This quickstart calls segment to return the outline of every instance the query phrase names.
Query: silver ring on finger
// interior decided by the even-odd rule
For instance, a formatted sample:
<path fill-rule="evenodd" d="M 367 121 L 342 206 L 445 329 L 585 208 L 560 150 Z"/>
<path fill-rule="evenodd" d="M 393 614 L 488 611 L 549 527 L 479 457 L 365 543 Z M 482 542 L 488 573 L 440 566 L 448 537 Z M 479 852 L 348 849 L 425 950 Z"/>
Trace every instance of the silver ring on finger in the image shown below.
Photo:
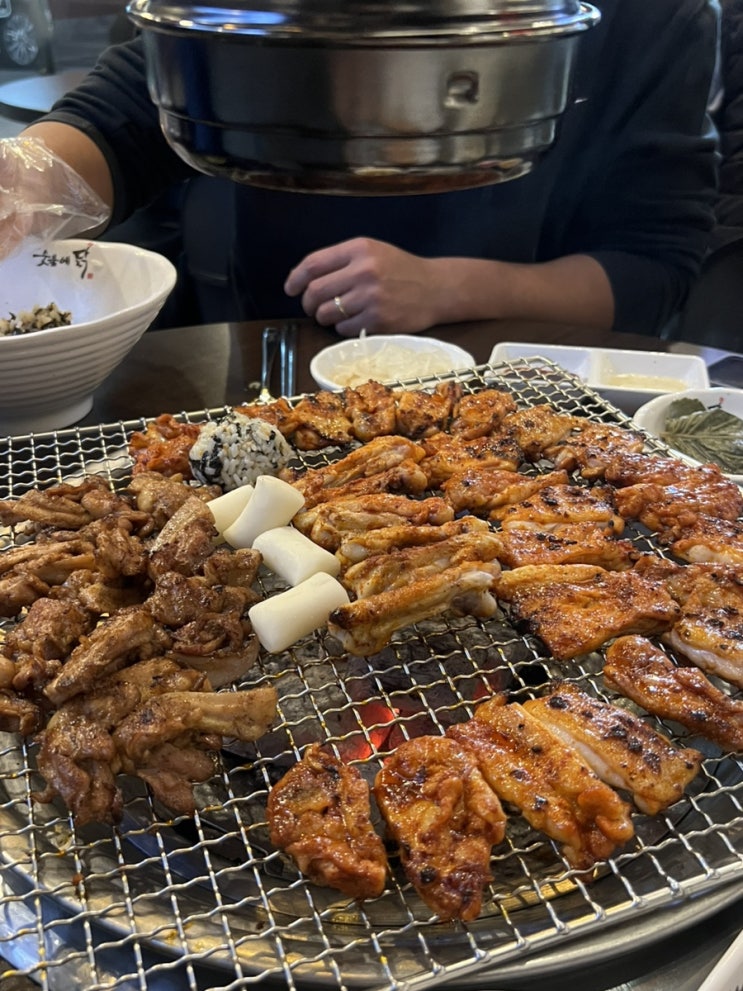
<path fill-rule="evenodd" d="M 349 315 L 344 306 L 340 297 L 336 295 L 333 299 L 334 304 L 344 319 L 348 319 Z"/>

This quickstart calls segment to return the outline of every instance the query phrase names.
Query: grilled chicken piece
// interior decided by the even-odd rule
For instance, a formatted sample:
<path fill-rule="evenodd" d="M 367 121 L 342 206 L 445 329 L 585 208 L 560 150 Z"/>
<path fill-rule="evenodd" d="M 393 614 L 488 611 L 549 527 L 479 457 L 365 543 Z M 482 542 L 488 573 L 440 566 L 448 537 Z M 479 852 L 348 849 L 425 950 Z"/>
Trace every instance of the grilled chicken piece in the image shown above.
<path fill-rule="evenodd" d="M 544 449 L 545 458 L 554 462 L 555 467 L 572 471 L 578 468 L 587 480 L 602 477 L 606 469 L 617 458 L 628 452 L 640 453 L 644 448 L 644 439 L 641 433 L 623 427 L 575 418 L 576 430 L 562 442 Z"/>
<path fill-rule="evenodd" d="M 200 432 L 199 424 L 183 423 L 170 414 L 163 414 L 148 423 L 145 430 L 132 433 L 129 443 L 129 453 L 134 462 L 132 472 L 134 476 L 147 472 L 157 472 L 164 476 L 180 475 L 186 478 L 191 478 L 189 452 Z"/>
<path fill-rule="evenodd" d="M 318 450 L 326 447 L 337 446 L 343 447 L 352 443 L 354 439 L 351 421 L 346 414 L 341 395 L 322 390 L 316 393 L 305 395 L 293 409 L 292 422 L 292 442 L 299 450 Z"/>
<path fill-rule="evenodd" d="M 677 557 L 693 563 L 706 562 L 717 564 L 743 565 L 743 522 L 735 520 L 727 520 L 704 514 L 699 514 L 690 525 L 678 531 L 678 536 L 670 545 L 671 552 Z"/>
<path fill-rule="evenodd" d="M 15 672 L 12 682 L 13 689 L 35 698 L 41 692 L 45 685 L 59 673 L 63 661 L 77 645 L 82 637 L 90 633 L 96 623 L 96 616 L 75 601 L 59 600 L 44 597 L 35 601 L 21 621 L 7 633 L 2 653 L 14 661 Z"/>
<path fill-rule="evenodd" d="M 478 392 L 461 396 L 454 406 L 449 432 L 467 439 L 471 439 L 493 433 L 498 428 L 507 414 L 516 412 L 517 406 L 513 396 L 506 391 L 495 389 L 485 389 Z"/>
<path fill-rule="evenodd" d="M 405 874 L 423 900 L 443 921 L 475 919 L 480 912 L 484 886 L 491 880 L 490 861 L 492 847 L 504 839 L 506 818 L 498 797 L 486 782 L 474 756 L 448 737 L 423 736 L 402 743 L 385 762 L 375 779 L 374 794 L 391 835 L 399 847 L 401 861 Z"/>
<path fill-rule="evenodd" d="M 617 510 L 624 519 L 637 519 L 649 529 L 658 533 L 662 542 L 669 543 L 681 536 L 688 528 L 694 526 L 700 514 L 726 520 L 735 520 L 743 514 L 743 493 L 738 485 L 723 475 L 712 473 L 698 475 L 697 480 L 671 485 L 662 485 L 651 482 L 642 482 L 615 490 L 615 502 Z"/>
<path fill-rule="evenodd" d="M 170 637 L 154 619 L 145 606 L 135 606 L 123 610 L 107 619 L 94 629 L 89 636 L 82 638 L 79 644 L 71 653 L 57 676 L 48 683 L 44 691 L 49 701 L 58 706 L 78 693 L 90 691 L 100 678 L 112 673 L 128 664 L 163 653 L 170 645 Z"/>
<path fill-rule="evenodd" d="M 422 441 L 426 454 L 419 466 L 426 472 L 430 488 L 439 488 L 451 475 L 468 469 L 477 470 L 498 469 L 515 473 L 523 459 L 522 453 L 514 439 L 508 434 L 502 435 L 496 434 L 466 439 L 460 435 L 439 432 L 431 435 Z"/>
<path fill-rule="evenodd" d="M 0 501 L 0 523 L 9 526 L 17 526 L 24 523 L 31 523 L 33 529 L 48 528 L 59 530 L 77 530 L 96 519 L 117 511 L 130 512 L 132 507 L 124 498 L 114 493 L 104 479 L 96 476 L 90 476 L 78 484 L 60 483 L 43 490 L 29 490 L 17 499 Z"/>
<path fill-rule="evenodd" d="M 173 691 L 152 696 L 122 719 L 115 728 L 113 734 L 124 770 L 136 773 L 164 743 L 182 743 L 196 736 L 230 737 L 245 742 L 254 741 L 267 732 L 276 717 L 277 693 L 273 686 L 263 685 L 252 689 L 232 692 L 192 691 Z"/>
<path fill-rule="evenodd" d="M 432 578 L 449 568 L 468 562 L 494 562 L 500 553 L 501 545 L 499 536 L 493 533 L 474 532 L 455 535 L 440 541 L 421 546 L 397 549 L 385 554 L 378 554 L 350 567 L 342 577 L 342 584 L 359 599 L 403 587 L 411 582 Z"/>
<path fill-rule="evenodd" d="M 461 385 L 452 381 L 437 383 L 434 391 L 418 390 L 396 390 L 396 431 L 401 435 L 415 439 L 421 438 L 444 429 L 450 420 L 455 406 L 462 394 Z"/>
<path fill-rule="evenodd" d="M 663 636 L 665 642 L 708 674 L 715 675 L 743 689 L 743 569 L 721 566 L 699 574 L 692 590 L 682 605 L 680 617 Z"/>
<path fill-rule="evenodd" d="M 353 451 L 338 461 L 319 468 L 306 470 L 284 469 L 280 472 L 280 477 L 294 486 L 305 497 L 304 509 L 310 509 L 319 503 L 335 498 L 341 491 L 352 483 L 384 473 L 403 464 L 420 462 L 425 452 L 421 446 L 404 437 L 394 435 L 378 437 Z"/>
<path fill-rule="evenodd" d="M 606 684 L 659 718 L 671 720 L 714 742 L 727 751 L 743 752 L 743 702 L 734 700 L 714 685 L 698 668 L 674 665 L 660 648 L 641 636 L 625 636 L 614 641 L 607 650 L 603 674 Z"/>
<path fill-rule="evenodd" d="M 96 563 L 95 550 L 91 543 L 81 540 L 60 540 L 20 546 L 4 552 L 0 559 L 0 616 L 11 617 L 19 615 L 23 609 L 42 597 L 48 595 L 52 587 L 63 584 L 74 571 L 92 569 Z"/>
<path fill-rule="evenodd" d="M 284 437 L 291 439 L 296 427 L 296 417 L 293 409 L 285 397 L 281 397 L 269 403 L 258 403 L 235 407 L 235 411 L 242 415 L 263 420 L 276 427 Z"/>
<path fill-rule="evenodd" d="M 156 472 L 146 471 L 135 475 L 130 482 L 127 490 L 133 498 L 136 508 L 146 514 L 151 519 L 151 530 L 161 530 L 187 500 L 195 497 L 207 502 L 221 493 L 220 487 L 211 485 L 194 487 L 184 484 L 182 476 L 168 477 Z"/>
<path fill-rule="evenodd" d="M 185 575 L 192 575 L 201 571 L 206 561 L 214 551 L 218 533 L 214 523 L 214 517 L 204 501 L 195 496 L 186 501 L 165 524 L 153 542 L 149 553 L 148 572 L 153 581 L 166 572 L 176 571 Z"/>
<path fill-rule="evenodd" d="M 526 566 L 502 573 L 495 586 L 497 596 L 510 604 L 511 611 L 525 626 L 529 632 L 539 637 L 557 660 L 566 660 L 596 650 L 609 639 L 627 633 L 659 633 L 670 628 L 681 613 L 678 604 L 661 584 L 649 580 L 632 570 L 611 572 L 592 565 L 542 565 Z"/>
<path fill-rule="evenodd" d="M 543 458 L 545 450 L 564 441 L 567 436 L 575 429 L 576 417 L 559 412 L 546 403 L 507 414 L 504 418 L 501 429 L 512 434 L 527 460 L 531 462 L 537 462 Z"/>
<path fill-rule="evenodd" d="M 21 697 L 12 692 L 0 689 L 0 731 L 6 733 L 17 733 L 25 737 L 29 737 L 40 729 L 42 724 L 42 713 L 38 706 L 30 700 Z"/>
<path fill-rule="evenodd" d="M 559 525 L 570 523 L 588 522 L 604 528 L 616 535 L 623 533 L 624 521 L 615 511 L 613 505 L 598 491 L 574 485 L 565 484 L 542 487 L 522 502 L 504 507 L 491 514 L 499 519 L 503 529 L 514 527 L 529 527 L 543 532 Z"/>
<path fill-rule="evenodd" d="M 360 900 L 378 897 L 384 890 L 387 872 L 387 861 L 384 845 L 371 824 L 369 787 L 356 769 L 312 744 L 306 751 L 301 761 L 292 767 L 269 792 L 266 809 L 271 842 L 294 860 L 299 870 L 313 883 L 337 889 L 349 897 Z"/>
<path fill-rule="evenodd" d="M 155 658 L 131 666 L 101 681 L 88 691 L 66 702 L 53 714 L 39 736 L 38 768 L 46 783 L 45 789 L 34 796 L 40 803 L 50 802 L 57 794 L 62 798 L 79 826 L 91 822 L 116 823 L 122 816 L 122 795 L 116 779 L 121 770 L 121 760 L 111 733 L 121 720 L 152 695 L 159 692 L 207 690 L 208 684 L 200 673 L 183 668 L 171 660 Z"/>
<path fill-rule="evenodd" d="M 440 485 L 444 495 L 457 513 L 467 511 L 479 515 L 488 516 L 498 510 L 505 506 L 522 502 L 544 487 L 556 485 L 568 485 L 568 474 L 562 471 L 533 476 L 525 475 L 511 469 L 471 467 L 461 471 L 459 465 L 454 465 L 452 474 Z"/>
<path fill-rule="evenodd" d="M 332 552 L 337 550 L 342 540 L 350 533 L 363 533 L 378 528 L 401 524 L 420 525 L 439 525 L 453 520 L 454 513 L 451 507 L 442 497 L 434 496 L 423 499 L 414 499 L 404 495 L 389 493 L 377 493 L 342 499 L 336 499 L 319 505 L 308 511 L 301 510 L 293 519 L 293 525 L 320 546 Z"/>
<path fill-rule="evenodd" d="M 502 548 L 498 558 L 504 566 L 515 569 L 531 564 L 541 565 L 590 564 L 609 570 L 624 570 L 632 566 L 636 553 L 632 541 L 618 539 L 605 529 L 590 523 L 570 523 L 558 525 L 547 531 L 515 526 L 499 530 Z"/>
<path fill-rule="evenodd" d="M 516 805 L 530 824 L 560 844 L 563 854 L 571 865 L 580 870 L 590 869 L 598 861 L 610 857 L 616 847 L 629 841 L 634 834 L 629 805 L 610 787 L 599 778 L 573 747 L 569 746 L 518 703 L 503 705 L 494 699 L 475 709 L 475 718 L 448 728 L 447 735 L 474 753 L 485 779 L 502 800 Z"/>
<path fill-rule="evenodd" d="M 680 458 L 659 456 L 641 452 L 619 451 L 607 466 L 604 476 L 605 481 L 619 488 L 650 482 L 658 485 L 687 487 L 718 480 L 721 474 L 720 468 L 712 464 L 702 465 L 692 465 Z"/>
<path fill-rule="evenodd" d="M 396 403 L 394 391 L 389 387 L 373 380 L 354 388 L 348 388 L 343 391 L 343 402 L 345 411 L 351 422 L 353 434 L 357 440 L 365 443 L 376 437 L 396 433 Z"/>
<path fill-rule="evenodd" d="M 546 696 L 524 702 L 524 708 L 567 744 L 577 749 L 592 769 L 605 783 L 631 793 L 634 803 L 643 813 L 653 815 L 678 801 L 698 772 L 702 758 L 701 753 L 690 748 L 677 748 L 664 736 L 652 729 L 646 722 L 625 709 L 594 698 L 570 682 L 561 682 Z"/>
<path fill-rule="evenodd" d="M 438 525 L 433 524 L 418 526 L 403 523 L 352 534 L 342 540 L 336 554 L 341 564 L 341 570 L 345 571 L 353 565 L 377 555 L 384 555 L 400 549 L 427 546 L 461 534 L 490 533 L 489 525 L 484 521 L 473 516 L 466 516 Z"/>
<path fill-rule="evenodd" d="M 446 569 L 431 577 L 410 582 L 402 588 L 354 601 L 333 611 L 328 618 L 328 631 L 337 638 L 348 653 L 360 656 L 368 656 L 381 650 L 388 642 L 395 631 L 418 622 L 450 611 L 460 615 L 471 615 L 481 618 L 490 618 L 498 609 L 491 590 L 501 567 L 494 562 L 465 562 L 459 565 Z"/>

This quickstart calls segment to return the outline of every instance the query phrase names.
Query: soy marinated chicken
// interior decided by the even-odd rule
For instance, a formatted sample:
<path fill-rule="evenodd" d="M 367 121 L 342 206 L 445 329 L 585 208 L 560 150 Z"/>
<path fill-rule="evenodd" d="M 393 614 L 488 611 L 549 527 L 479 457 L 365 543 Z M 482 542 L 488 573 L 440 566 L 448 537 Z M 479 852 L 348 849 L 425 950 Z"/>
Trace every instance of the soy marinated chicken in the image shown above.
<path fill-rule="evenodd" d="M 440 541 L 421 546 L 403 548 L 374 556 L 350 567 L 342 576 L 342 584 L 358 598 L 365 598 L 383 592 L 401 588 L 410 583 L 434 577 L 449 568 L 468 562 L 495 562 L 501 550 L 501 542 L 497 534 L 473 532 L 455 535 Z"/>
<path fill-rule="evenodd" d="M 127 665 L 165 652 L 171 644 L 171 638 L 145 606 L 135 606 L 123 610 L 101 623 L 87 636 L 82 637 L 79 643 L 70 654 L 59 672 L 45 687 L 44 692 L 49 701 L 57 706 L 78 694 L 90 691 L 99 679 Z"/>
<path fill-rule="evenodd" d="M 434 496 L 422 499 L 414 499 L 404 495 L 389 493 L 376 493 L 368 495 L 338 499 L 319 504 L 310 510 L 302 510 L 293 518 L 293 525 L 320 546 L 334 553 L 344 538 L 350 533 L 362 533 L 382 527 L 405 524 L 415 525 L 440 524 L 453 520 L 454 513 L 451 507 L 442 497 Z"/>
<path fill-rule="evenodd" d="M 452 419 L 449 429 L 450 434 L 458 435 L 465 439 L 471 439 L 493 433 L 500 425 L 507 414 L 514 413 L 518 408 L 511 393 L 496 389 L 484 389 L 476 393 L 462 395 L 456 403 L 452 413 Z"/>
<path fill-rule="evenodd" d="M 266 809 L 271 842 L 290 856 L 304 875 L 314 883 L 339 890 L 349 897 L 360 900 L 378 897 L 384 890 L 387 872 L 387 860 L 383 844 L 371 825 L 369 787 L 356 769 L 313 744 L 306 751 L 301 761 L 294 765 L 269 792 Z"/>
<path fill-rule="evenodd" d="M 360 656 L 368 656 L 381 650 L 389 641 L 395 631 L 446 612 L 489 619 L 498 609 L 491 591 L 500 568 L 495 562 L 465 562 L 426 578 L 410 582 L 402 588 L 353 601 L 334 610 L 328 618 L 328 631 L 337 638 L 348 653 Z"/>
<path fill-rule="evenodd" d="M 451 419 L 454 408 L 462 394 L 462 387 L 457 382 L 450 381 L 437 384 L 433 391 L 419 390 L 397 390 L 396 395 L 396 432 L 404 436 L 417 439 L 445 429 Z"/>
<path fill-rule="evenodd" d="M 498 560 L 508 568 L 519 568 L 529 565 L 550 565 L 583 564 L 594 565 L 607 570 L 624 570 L 632 566 L 636 553 L 632 541 L 619 539 L 602 527 L 588 522 L 559 524 L 548 530 L 514 526 L 499 530 L 501 549 Z"/>
<path fill-rule="evenodd" d="M 79 539 L 56 540 L 22 545 L 4 552 L 0 558 L 0 617 L 14 617 L 38 599 L 49 594 L 52 587 L 63 584 L 74 571 L 92 569 L 96 563 L 95 548 L 91 542 Z"/>
<path fill-rule="evenodd" d="M 221 493 L 221 488 L 211 485 L 194 487 L 184 484 L 182 476 L 167 477 L 156 472 L 142 471 L 134 476 L 129 483 L 127 490 L 136 508 L 148 516 L 149 523 L 144 529 L 149 533 L 160 530 L 188 500 L 195 497 L 207 502 Z"/>
<path fill-rule="evenodd" d="M 680 615 L 680 608 L 662 584 L 651 581 L 632 570 L 606 571 L 598 566 L 577 565 L 533 565 L 502 572 L 495 585 L 497 597 L 509 603 L 512 616 L 530 633 L 540 638 L 556 660 L 567 660 L 597 649 L 609 639 L 627 633 L 660 633 L 670 628 Z"/>
<path fill-rule="evenodd" d="M 560 844 L 562 853 L 575 869 L 586 870 L 612 855 L 616 847 L 629 841 L 635 835 L 629 807 L 612 788 L 602 782 L 574 748 L 567 745 L 517 703 L 502 705 L 495 700 L 477 707 L 474 718 L 447 728 L 447 735 L 475 755 L 485 780 L 501 799 L 518 807 L 528 822 Z"/>
<path fill-rule="evenodd" d="M 663 636 L 664 641 L 676 651 L 707 673 L 743 688 L 743 569 L 720 566 L 699 575 L 690 594 L 681 607 L 680 616 Z"/>
<path fill-rule="evenodd" d="M 377 437 L 339 460 L 319 468 L 303 470 L 283 469 L 280 473 L 280 477 L 294 486 L 304 497 L 306 509 L 333 498 L 348 485 L 361 479 L 367 479 L 409 462 L 418 463 L 426 453 L 421 446 L 404 437 L 394 435 Z"/>
<path fill-rule="evenodd" d="M 213 516 L 205 503 L 195 496 L 186 501 L 162 527 L 150 546 L 147 567 L 148 573 L 153 580 L 167 572 L 176 571 L 186 575 L 197 574 L 214 551 L 217 534 Z"/>
<path fill-rule="evenodd" d="M 678 801 L 698 772 L 702 758 L 701 753 L 690 748 L 678 748 L 644 721 L 627 710 L 597 699 L 578 688 L 574 683 L 560 682 L 548 695 L 524 702 L 524 709 L 567 744 L 575 748 L 599 777 L 610 786 L 628 791 L 639 810 L 652 816 Z"/>
<path fill-rule="evenodd" d="M 567 484 L 542 487 L 522 502 L 506 506 L 492 514 L 498 518 L 503 529 L 514 527 L 527 527 L 543 531 L 568 523 L 592 523 L 618 535 L 624 530 L 624 521 L 615 511 L 612 503 L 597 490 Z"/>
<path fill-rule="evenodd" d="M 712 683 L 697 667 L 675 665 L 661 649 L 642 636 L 626 636 L 617 639 L 607 648 L 603 676 L 606 684 L 659 718 L 671 720 L 712 741 L 727 751 L 743 752 L 743 702 L 732 699 Z"/>
<path fill-rule="evenodd" d="M 353 533 L 343 539 L 335 553 L 341 564 L 341 569 L 344 573 L 353 565 L 377 555 L 385 555 L 401 549 L 428 546 L 458 535 L 475 533 L 482 534 L 490 534 L 490 529 L 485 521 L 473 516 L 466 516 L 441 524 L 415 525 L 403 523 L 391 526 L 381 527 L 364 532 Z"/>
<path fill-rule="evenodd" d="M 0 524 L 12 527 L 30 523 L 32 530 L 44 527 L 62 530 L 77 530 L 96 519 L 120 509 L 127 511 L 131 508 L 123 498 L 113 493 L 105 480 L 92 475 L 79 484 L 59 483 L 43 490 L 30 490 L 16 499 L 0 501 Z"/>
<path fill-rule="evenodd" d="M 442 921 L 457 919 L 468 921 L 477 917 L 481 909 L 484 886 L 491 880 L 490 861 L 492 847 L 504 839 L 506 819 L 499 799 L 486 782 L 474 756 L 448 737 L 423 736 L 402 743 L 385 762 L 375 779 L 374 794 L 390 833 L 399 848 L 401 863 L 406 876 L 423 900 Z"/>
<path fill-rule="evenodd" d="M 457 514 L 464 511 L 487 517 L 506 506 L 523 502 L 544 487 L 569 484 L 567 472 L 557 471 L 535 476 L 526 475 L 510 469 L 470 467 L 462 471 L 457 464 L 453 473 L 441 483 L 442 492 Z"/>
<path fill-rule="evenodd" d="M 499 469 L 515 473 L 523 459 L 522 452 L 510 435 L 489 435 L 466 439 L 460 435 L 437 432 L 423 439 L 422 444 L 426 453 L 419 466 L 427 475 L 429 487 L 438 488 L 455 473 L 470 469 L 478 470 Z"/>

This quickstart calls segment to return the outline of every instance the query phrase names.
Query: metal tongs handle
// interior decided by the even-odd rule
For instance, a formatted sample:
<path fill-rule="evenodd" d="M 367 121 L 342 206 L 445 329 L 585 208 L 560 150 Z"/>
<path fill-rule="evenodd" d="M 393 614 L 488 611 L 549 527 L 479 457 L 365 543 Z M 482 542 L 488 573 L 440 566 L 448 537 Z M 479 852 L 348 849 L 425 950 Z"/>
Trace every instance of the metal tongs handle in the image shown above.
<path fill-rule="evenodd" d="M 274 401 L 274 397 L 270 389 L 271 372 L 279 349 L 280 337 L 278 328 L 269 326 L 263 328 L 262 338 L 261 375 L 258 402 L 267 403 Z"/>
<path fill-rule="evenodd" d="M 281 384 L 281 394 L 286 397 L 294 396 L 296 392 L 296 348 L 297 328 L 296 324 L 289 324 L 281 327 L 280 356 Z"/>

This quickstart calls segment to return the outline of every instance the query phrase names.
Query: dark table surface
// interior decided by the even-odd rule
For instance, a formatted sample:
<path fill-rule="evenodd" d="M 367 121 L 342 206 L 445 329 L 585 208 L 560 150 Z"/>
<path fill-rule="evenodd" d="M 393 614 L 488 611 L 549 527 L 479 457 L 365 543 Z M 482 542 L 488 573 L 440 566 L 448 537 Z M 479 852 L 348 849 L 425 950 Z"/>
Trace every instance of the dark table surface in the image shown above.
<path fill-rule="evenodd" d="M 251 401 L 257 396 L 261 359 L 261 332 L 267 321 L 186 327 L 146 333 L 115 372 L 96 393 L 93 409 L 80 425 L 126 421 L 166 413 L 190 412 Z M 556 966 L 547 983 L 552 991 L 695 991 L 743 923 L 743 886 L 735 883 L 719 893 L 711 903 L 698 905 L 698 914 L 685 912 L 682 925 L 674 924 L 674 912 L 664 914 L 666 924 L 651 944 L 638 951 L 618 954 L 605 946 L 602 961 L 589 951 L 582 962 L 580 947 L 569 971 Z M 478 364 L 487 361 L 496 342 L 518 341 L 559 345 L 616 347 L 640 350 L 666 350 L 666 346 L 656 339 L 550 324 L 492 321 L 433 328 L 428 335 L 459 344 L 473 355 Z M 321 328 L 310 321 L 298 321 L 297 393 L 316 389 L 309 372 L 309 360 L 319 349 L 340 339 L 333 330 Z M 530 990 L 545 987 L 544 976 L 520 979 L 517 971 L 496 986 Z M 3 977 L 0 968 L 0 991 L 20 991 L 33 986 L 23 978 Z M 473 988 L 492 988 L 496 985 L 473 982 Z M 631 935 L 620 940 L 625 947 L 633 945 Z M 278 372 L 277 368 L 272 390 L 278 394 Z"/>
<path fill-rule="evenodd" d="M 21 123 L 31 123 L 47 112 L 58 99 L 77 86 L 89 69 L 70 68 L 48 75 L 35 75 L 8 82 L 0 86 L 0 115 Z"/>
<path fill-rule="evenodd" d="M 215 324 L 147 332 L 122 363 L 97 392 L 91 413 L 81 422 L 86 425 L 155 416 L 165 412 L 188 412 L 248 402 L 257 396 L 261 362 L 261 331 L 268 321 Z M 552 324 L 529 323 L 514 321 L 485 321 L 432 328 L 427 335 L 458 344 L 473 355 L 478 364 L 487 361 L 494 345 L 499 342 L 516 341 L 561 345 L 616 347 L 640 350 L 664 350 L 665 346 L 658 339 Z M 309 373 L 310 358 L 322 348 L 341 339 L 334 330 L 320 327 L 308 320 L 297 321 L 297 392 L 313 391 L 316 387 Z M 273 391 L 278 394 L 278 370 L 276 366 L 272 385 Z"/>

